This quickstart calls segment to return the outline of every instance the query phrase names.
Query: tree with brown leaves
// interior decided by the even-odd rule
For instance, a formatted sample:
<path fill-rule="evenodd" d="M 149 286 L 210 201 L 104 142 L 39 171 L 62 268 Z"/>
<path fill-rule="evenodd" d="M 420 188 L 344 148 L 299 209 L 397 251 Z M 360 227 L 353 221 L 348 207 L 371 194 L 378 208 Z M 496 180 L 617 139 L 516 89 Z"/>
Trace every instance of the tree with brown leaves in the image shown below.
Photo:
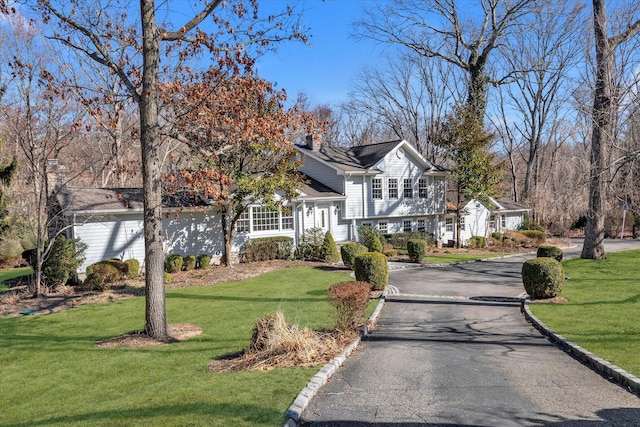
<path fill-rule="evenodd" d="M 286 209 L 283 205 L 288 200 L 296 196 L 300 180 L 298 170 L 300 163 L 291 138 L 295 131 L 292 127 L 304 126 L 308 129 L 312 125 L 311 115 L 298 114 L 295 109 L 287 110 L 282 106 L 287 97 L 283 91 L 276 91 L 270 83 L 249 73 L 241 75 L 229 75 L 219 70 L 212 69 L 198 77 L 198 83 L 167 85 L 167 96 L 172 98 L 174 131 L 189 146 L 192 155 L 190 168 L 179 171 L 171 176 L 174 191 L 181 190 L 201 195 L 215 203 L 220 214 L 224 241 L 222 263 L 228 266 L 232 264 L 231 253 L 237 222 L 250 205 L 259 204 L 273 210 Z"/>
<path fill-rule="evenodd" d="M 168 335 L 163 276 L 164 259 L 162 229 L 162 181 L 160 148 L 163 136 L 159 113 L 159 103 L 161 76 L 177 66 L 195 65 L 196 60 L 225 61 L 240 55 L 252 46 L 267 50 L 276 42 L 295 38 L 304 40 L 293 10 L 288 7 L 283 13 L 262 17 L 256 0 L 238 0 L 226 2 L 220 0 L 191 2 L 187 12 L 174 13 L 184 2 L 168 1 L 140 0 L 137 12 L 128 0 L 119 0 L 87 2 L 80 0 L 25 0 L 51 29 L 49 37 L 72 49 L 77 50 L 108 69 L 119 78 L 139 108 L 144 204 L 145 276 L 145 332 L 154 339 L 166 339 Z M 0 10 L 8 11 L 7 0 L 0 0 Z M 128 53 L 123 57 L 118 53 L 123 49 Z M 162 16 L 165 20 L 158 21 L 157 16 Z"/>

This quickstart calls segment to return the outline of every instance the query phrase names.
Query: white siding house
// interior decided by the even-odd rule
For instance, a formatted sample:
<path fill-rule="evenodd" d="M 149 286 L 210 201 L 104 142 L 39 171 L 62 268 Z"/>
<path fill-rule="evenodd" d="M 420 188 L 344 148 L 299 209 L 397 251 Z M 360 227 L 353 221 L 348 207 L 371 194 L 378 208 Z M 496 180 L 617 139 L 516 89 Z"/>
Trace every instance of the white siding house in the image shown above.
<path fill-rule="evenodd" d="M 528 216 L 530 209 L 509 200 L 489 198 L 486 202 L 474 199 L 464 204 L 461 210 L 461 228 L 460 233 L 463 245 L 465 247 L 472 236 L 478 236 L 489 237 L 492 232 L 503 232 L 507 230 L 518 230 L 524 220 Z M 457 240 L 455 223 L 456 219 L 455 211 L 445 217 L 444 226 L 441 230 L 441 235 L 444 242 Z"/>
<path fill-rule="evenodd" d="M 243 244 L 250 239 L 272 236 L 290 236 L 297 243 L 307 229 L 316 228 L 331 232 L 336 242 L 357 241 L 357 228 L 363 225 L 374 226 L 387 233 L 418 231 L 432 233 L 435 239 L 455 240 L 455 214 L 447 211 L 445 179 L 448 171 L 424 159 L 417 150 L 404 140 L 347 148 L 325 146 L 309 138 L 306 145 L 297 146 L 303 161 L 301 171 L 306 177 L 295 199 L 286 201 L 286 211 L 271 211 L 259 205 L 252 205 L 237 222 L 233 251 L 238 252 Z M 112 257 L 123 259 L 135 258 L 144 263 L 142 190 L 133 188 L 65 188 L 57 194 L 56 199 L 64 219 L 68 237 L 79 238 L 88 245 L 86 260 L 78 272 L 83 273 L 88 265 Z M 163 205 L 165 216 L 163 223 L 165 252 L 186 255 L 210 254 L 215 259 L 222 255 L 223 243 L 220 219 L 215 206 L 199 201 L 185 203 L 167 199 Z M 465 228 L 462 233 L 463 242 L 473 235 L 487 235 L 494 230 L 517 228 L 528 210 L 505 201 L 492 200 L 490 205 L 475 201 L 468 202 L 464 211 Z"/>
<path fill-rule="evenodd" d="M 337 242 L 357 239 L 357 228 L 363 225 L 376 226 L 382 230 L 391 233 L 406 231 L 423 231 L 435 233 L 446 210 L 445 195 L 445 179 L 447 172 L 442 168 L 429 162 L 412 146 L 404 140 L 347 148 L 326 146 L 309 139 L 306 145 L 297 147 L 303 156 L 302 172 L 332 188 L 337 193 L 343 194 L 345 198 L 338 211 L 337 225 L 341 233 L 333 235 Z"/>

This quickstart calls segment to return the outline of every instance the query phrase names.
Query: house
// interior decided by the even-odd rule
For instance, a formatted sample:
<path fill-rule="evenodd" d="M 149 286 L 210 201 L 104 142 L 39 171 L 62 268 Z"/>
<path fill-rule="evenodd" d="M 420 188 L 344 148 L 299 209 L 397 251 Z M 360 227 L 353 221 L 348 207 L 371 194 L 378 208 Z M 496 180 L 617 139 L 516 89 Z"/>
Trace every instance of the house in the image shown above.
<path fill-rule="evenodd" d="M 343 196 L 345 200 L 325 201 L 309 201 L 305 203 L 305 215 L 314 218 L 316 226 L 331 232 L 337 242 L 357 240 L 357 228 L 363 225 L 374 226 L 386 233 L 418 231 L 434 232 L 439 229 L 442 216 L 446 214 L 445 197 L 445 178 L 448 171 L 429 162 L 408 141 L 400 140 L 348 148 L 328 146 L 309 136 L 306 144 L 297 147 L 303 156 L 302 173 L 322 183 Z"/>
<path fill-rule="evenodd" d="M 472 199 L 461 206 L 460 229 L 460 234 L 464 247 L 472 236 L 479 236 L 488 237 L 494 232 L 503 232 L 506 230 L 517 230 L 529 215 L 530 209 L 524 206 L 509 200 L 490 198 L 485 201 L 477 199 Z M 455 222 L 456 224 L 456 209 L 452 206 L 444 219 L 443 228 L 440 233 L 441 239 L 445 242 L 457 240 Z"/>
<path fill-rule="evenodd" d="M 412 146 L 404 140 L 399 140 L 357 147 L 329 147 L 310 137 L 304 145 L 297 146 L 304 161 L 300 171 L 305 178 L 296 198 L 282 202 L 286 208 L 276 212 L 258 204 L 250 206 L 238 220 L 232 250 L 237 253 L 246 241 L 259 237 L 288 236 L 297 244 L 307 229 L 316 228 L 331 232 L 336 242 L 357 241 L 359 227 L 365 225 L 376 227 L 386 233 L 418 231 L 432 233 L 435 238 L 449 239 L 451 213 L 447 211 L 445 180 L 448 171 L 428 161 Z M 57 193 L 56 200 L 68 238 L 79 238 L 88 245 L 85 261 L 78 271 L 82 274 L 88 265 L 109 258 L 135 258 L 144 263 L 142 190 L 137 188 L 65 188 Z M 215 206 L 202 199 L 189 199 L 166 196 L 163 201 L 163 225 L 165 252 L 185 255 L 210 254 L 215 260 L 220 258 L 224 248 L 220 219 Z M 509 206 L 495 202 L 496 209 L 481 204 L 492 215 L 511 224 Z M 478 213 L 470 211 L 465 220 L 470 230 L 479 230 L 477 221 L 486 222 Z"/>
<path fill-rule="evenodd" d="M 126 259 L 134 258 L 143 263 L 145 258 L 143 231 L 143 196 L 141 188 L 84 188 L 64 187 L 56 193 L 56 202 L 61 222 L 57 228 L 64 229 L 67 237 L 78 238 L 87 245 L 86 258 L 78 270 L 81 275 L 88 265 L 110 258 Z M 216 206 L 199 199 L 164 196 L 163 201 L 163 239 L 165 252 L 186 255 L 209 254 L 216 261 L 221 257 L 224 247 L 220 218 L 216 211 Z M 345 197 L 312 179 L 307 179 L 300 189 L 299 199 L 285 202 L 291 210 L 273 211 L 258 205 L 250 206 L 237 222 L 236 235 L 232 248 L 235 253 L 239 253 L 241 245 L 251 238 L 285 236 L 296 239 L 303 233 L 297 231 L 329 223 L 328 213 L 323 216 L 308 215 L 307 203 L 340 203 Z"/>

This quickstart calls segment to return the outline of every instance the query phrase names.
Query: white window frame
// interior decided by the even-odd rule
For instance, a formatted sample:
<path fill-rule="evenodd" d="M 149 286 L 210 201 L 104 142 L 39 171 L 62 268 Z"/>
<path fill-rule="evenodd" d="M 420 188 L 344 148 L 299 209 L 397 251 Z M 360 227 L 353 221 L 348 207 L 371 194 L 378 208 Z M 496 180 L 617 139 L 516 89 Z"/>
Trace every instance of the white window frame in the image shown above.
<path fill-rule="evenodd" d="M 465 231 L 466 225 L 466 221 L 465 216 L 460 216 L 460 229 L 461 231 Z"/>
<path fill-rule="evenodd" d="M 285 231 L 286 230 L 294 230 L 294 220 L 293 213 L 291 210 L 288 215 L 283 212 L 281 212 L 281 230 Z"/>
<path fill-rule="evenodd" d="M 388 231 L 388 222 L 384 221 L 380 221 L 382 222 L 378 222 L 378 229 L 382 232 L 386 234 Z"/>
<path fill-rule="evenodd" d="M 422 199 L 428 198 L 428 182 L 426 178 L 419 178 L 418 185 L 418 197 Z"/>
<path fill-rule="evenodd" d="M 413 199 L 413 179 L 411 178 L 406 178 L 404 179 L 403 180 L 403 197 L 409 199 Z"/>
<path fill-rule="evenodd" d="M 411 220 L 403 220 L 402 226 L 403 228 L 403 232 L 408 233 L 412 232 L 413 231 L 412 222 Z M 408 227 L 407 225 L 408 223 Z"/>
<path fill-rule="evenodd" d="M 251 224 L 250 215 L 251 207 L 247 207 L 240 215 L 240 216 L 236 222 L 236 232 L 250 232 L 251 228 Z"/>
<path fill-rule="evenodd" d="M 372 199 L 377 200 L 382 200 L 383 198 L 383 194 L 382 179 L 380 178 L 373 178 L 372 181 L 371 193 Z"/>
<path fill-rule="evenodd" d="M 417 231 L 420 232 L 426 232 L 426 220 L 424 219 L 418 219 L 417 222 Z"/>
<path fill-rule="evenodd" d="M 445 232 L 453 232 L 453 222 L 454 224 L 453 218 L 445 218 Z"/>
<path fill-rule="evenodd" d="M 388 181 L 388 191 L 389 199 L 398 199 L 398 179 L 396 178 L 389 178 Z"/>

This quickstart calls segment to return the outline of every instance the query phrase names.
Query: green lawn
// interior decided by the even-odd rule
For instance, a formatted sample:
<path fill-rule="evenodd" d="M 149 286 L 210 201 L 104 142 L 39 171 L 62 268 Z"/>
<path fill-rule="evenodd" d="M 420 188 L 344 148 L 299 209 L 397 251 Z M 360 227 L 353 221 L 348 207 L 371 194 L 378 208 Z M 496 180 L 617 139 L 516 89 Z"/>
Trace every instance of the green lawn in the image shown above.
<path fill-rule="evenodd" d="M 168 346 L 128 349 L 123 348 L 97 349 L 94 342 L 143 328 L 144 301 L 141 297 L 107 304 L 89 305 L 50 315 L 0 319 L 0 426 L 139 425 L 275 426 L 282 424 L 287 407 L 319 368 L 276 369 L 271 371 L 215 374 L 208 372 L 207 365 L 212 359 L 243 350 L 249 345 L 253 324 L 261 317 L 279 310 L 284 312 L 288 322 L 312 328 L 327 328 L 333 325 L 333 309 L 326 300 L 326 288 L 339 281 L 352 280 L 350 275 L 299 267 L 273 272 L 252 279 L 206 287 L 188 287 L 167 292 L 167 310 L 170 323 L 193 323 L 204 329 L 202 336 Z"/>
<path fill-rule="evenodd" d="M 564 262 L 565 274 L 571 278 L 565 284 L 562 295 L 570 300 L 568 304 L 530 304 L 531 311 L 542 321 L 561 335 L 610 362 L 623 368 L 636 376 L 640 376 L 640 322 L 637 317 L 640 312 L 640 261 L 640 250 L 609 253 L 606 260 L 599 261 L 575 259 Z"/>
<path fill-rule="evenodd" d="M 4 281 L 32 274 L 33 270 L 29 267 L 19 268 L 3 270 L 0 270 L 0 293 L 6 291 L 7 287 L 4 283 Z"/>

